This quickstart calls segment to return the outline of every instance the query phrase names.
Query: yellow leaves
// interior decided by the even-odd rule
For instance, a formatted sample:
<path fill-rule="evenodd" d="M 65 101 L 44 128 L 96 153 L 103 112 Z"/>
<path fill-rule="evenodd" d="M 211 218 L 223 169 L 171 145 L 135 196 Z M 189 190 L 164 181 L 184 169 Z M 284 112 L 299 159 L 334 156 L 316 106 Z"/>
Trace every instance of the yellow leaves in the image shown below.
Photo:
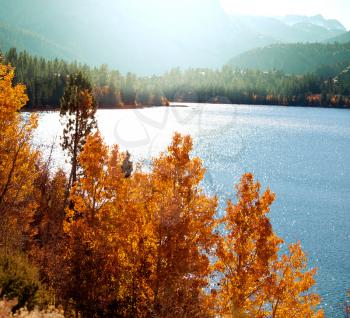
<path fill-rule="evenodd" d="M 0 214 L 3 221 L 0 225 L 3 231 L 0 240 L 20 244 L 19 238 L 16 235 L 26 231 L 33 215 L 33 210 L 35 206 L 33 190 L 33 186 L 36 175 L 36 165 L 39 155 L 37 151 L 33 150 L 31 145 L 32 133 L 37 126 L 37 115 L 30 116 L 28 120 L 23 120 L 18 111 L 24 106 L 28 99 L 24 92 L 25 88 L 21 85 L 12 86 L 12 82 L 14 75 L 13 69 L 8 66 L 0 65 L 0 129 L 1 133 L 0 144 Z M 16 225 L 8 227 L 11 223 Z M 14 234 L 10 234 L 12 230 Z"/>
<path fill-rule="evenodd" d="M 272 277 L 273 283 L 268 287 L 268 292 L 274 305 L 273 310 L 273 317 L 281 318 L 288 314 L 294 317 L 323 317 L 323 310 L 316 310 L 321 298 L 315 293 L 308 293 L 309 289 L 315 284 L 314 277 L 316 273 L 316 269 L 305 271 L 307 264 L 307 259 L 305 254 L 302 250 L 299 242 L 288 246 L 288 254 L 284 254 L 281 258 L 281 260 L 274 263 L 272 267 Z"/>
<path fill-rule="evenodd" d="M 9 66 L 4 65 L 0 64 L 0 83 L 1 81 L 0 90 L 0 123 L 6 123 L 6 121 L 11 120 L 20 109 L 25 105 L 28 100 L 28 98 L 25 92 L 25 86 L 20 84 L 15 86 L 11 85 L 14 77 L 14 69 Z"/>
<path fill-rule="evenodd" d="M 87 137 L 86 143 L 84 147 L 84 152 L 79 156 L 78 160 L 84 172 L 85 178 L 94 178 L 98 180 L 103 176 L 104 170 L 106 164 L 108 148 L 104 145 L 101 137 L 98 132 L 94 134 Z"/>
<path fill-rule="evenodd" d="M 159 315 L 171 311 L 174 306 L 181 312 L 187 311 L 186 315 L 202 306 L 202 300 L 206 298 L 201 289 L 207 285 L 210 266 L 206 253 L 212 250 L 216 240 L 213 230 L 215 224 L 214 217 L 218 199 L 205 196 L 198 187 L 204 171 L 199 160 L 190 158 L 189 152 L 192 147 L 191 138 L 175 135 L 174 140 L 167 153 L 154 160 L 153 169 L 148 174 L 138 170 L 130 178 L 125 178 L 121 167 L 126 155 L 120 152 L 117 146 L 109 148 L 104 145 L 100 135 L 96 133 L 88 138 L 79 159 L 82 172 L 71 192 L 71 206 L 67 213 L 68 221 L 64 227 L 70 239 L 69 245 L 77 252 L 70 253 L 72 266 L 79 264 L 79 271 L 83 272 L 85 262 L 97 263 L 94 269 L 89 267 L 87 275 L 93 277 L 99 273 L 103 281 L 111 281 L 111 277 L 120 277 L 115 284 L 115 296 L 125 299 L 136 297 L 138 310 L 150 311 Z M 81 253 L 79 248 L 88 249 L 90 253 L 88 259 L 76 259 Z M 102 254 L 104 259 L 103 263 L 97 262 Z M 96 289 L 103 289 L 97 281 Z M 168 296 L 173 293 L 174 299 Z M 112 294 L 104 297 L 114 297 Z"/>
<path fill-rule="evenodd" d="M 251 317 L 271 317 L 275 318 L 290 317 L 323 317 L 323 312 L 316 309 L 319 302 L 319 296 L 308 291 L 315 283 L 313 278 L 317 270 L 304 271 L 307 265 L 307 259 L 299 243 L 289 245 L 289 255 L 283 255 L 279 260 L 277 255 L 282 240 L 273 233 L 271 225 L 266 215 L 269 211 L 275 196 L 269 189 L 260 195 L 260 183 L 255 183 L 252 174 L 245 174 L 237 187 L 237 204 L 228 201 L 225 218 L 221 219 L 225 226 L 227 233 L 219 244 L 216 254 L 218 258 L 214 268 L 223 275 L 220 284 L 220 289 L 216 294 L 217 303 L 221 309 L 221 314 L 233 317 L 240 317 L 245 314 Z"/>

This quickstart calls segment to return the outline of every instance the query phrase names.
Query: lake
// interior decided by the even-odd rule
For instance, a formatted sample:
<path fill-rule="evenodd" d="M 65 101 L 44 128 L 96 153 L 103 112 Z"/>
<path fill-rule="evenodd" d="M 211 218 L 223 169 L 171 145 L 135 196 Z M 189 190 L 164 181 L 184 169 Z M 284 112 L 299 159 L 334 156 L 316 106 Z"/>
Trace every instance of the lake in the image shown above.
<path fill-rule="evenodd" d="M 189 104 L 189 107 L 163 107 L 129 110 L 99 110 L 97 115 L 99 128 L 108 144 L 118 143 L 123 149 L 128 149 L 136 161 L 142 160 L 147 164 L 152 157 L 163 151 L 170 142 L 174 131 L 191 134 L 194 140 L 194 155 L 201 157 L 207 172 L 203 186 L 208 193 L 218 193 L 224 202 L 227 198 L 234 198 L 234 190 L 233 186 L 244 172 L 252 172 L 261 183 L 263 188 L 269 186 L 278 196 L 272 207 L 270 217 L 275 231 L 288 243 L 301 240 L 303 249 L 307 252 L 310 267 L 318 267 L 316 290 L 323 298 L 322 305 L 325 309 L 328 317 L 343 317 L 342 310 L 346 293 L 350 286 L 350 110 L 296 107 Z M 64 161 L 58 145 L 58 137 L 61 131 L 58 112 L 40 113 L 40 124 L 36 134 L 36 142 L 47 146 L 55 140 L 57 145 L 54 149 L 54 157 L 57 165 L 62 165 Z"/>

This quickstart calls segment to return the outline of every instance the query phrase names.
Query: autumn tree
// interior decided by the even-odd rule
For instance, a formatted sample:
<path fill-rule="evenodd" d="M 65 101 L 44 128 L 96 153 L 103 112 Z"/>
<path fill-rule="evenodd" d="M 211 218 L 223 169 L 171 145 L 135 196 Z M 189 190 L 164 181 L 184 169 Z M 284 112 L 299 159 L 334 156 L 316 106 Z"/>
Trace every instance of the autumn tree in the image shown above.
<path fill-rule="evenodd" d="M 222 239 L 217 250 L 217 260 L 215 267 L 221 276 L 217 298 L 217 306 L 222 317 L 323 317 L 323 312 L 316 309 L 320 299 L 317 295 L 309 292 L 314 283 L 313 277 L 316 270 L 306 271 L 306 258 L 299 244 L 289 246 L 289 255 L 283 255 L 279 260 L 278 255 L 279 246 L 283 241 L 274 234 L 267 214 L 275 197 L 273 193 L 268 189 L 260 196 L 260 184 L 254 182 L 253 175 L 248 173 L 243 176 L 237 188 L 237 194 L 238 202 L 234 205 L 231 200 L 227 202 L 226 216 L 221 220 L 225 226 L 225 234 Z"/>
<path fill-rule="evenodd" d="M 216 198 L 212 198 L 203 193 L 200 186 L 205 171 L 199 158 L 191 158 L 192 142 L 190 136 L 182 136 L 176 133 L 168 150 L 153 161 L 152 182 L 152 206 L 154 221 L 154 230 L 156 241 L 156 248 L 154 256 L 154 270 L 152 286 L 154 295 L 153 304 L 153 314 L 157 317 L 179 317 L 206 316 L 205 300 L 206 296 L 204 290 L 208 285 L 211 270 L 208 256 L 212 251 L 216 241 L 216 237 L 213 233 L 215 222 L 213 217 L 216 212 L 217 202 Z"/>
<path fill-rule="evenodd" d="M 79 163 L 82 168 L 82 172 L 72 189 L 70 199 L 74 208 L 67 209 L 67 221 L 65 227 L 67 238 L 66 264 L 68 273 L 66 293 L 66 298 L 75 300 L 76 308 L 85 316 L 95 315 L 128 316 L 142 316 L 141 312 L 147 312 L 147 305 L 141 303 L 141 299 L 147 298 L 147 288 L 140 277 L 149 275 L 147 268 L 151 266 L 146 259 L 150 257 L 147 248 L 152 244 L 147 242 L 152 238 L 151 234 L 146 235 L 149 216 L 143 212 L 146 198 L 144 189 L 149 185 L 144 185 L 145 179 L 142 173 L 136 174 L 130 178 L 126 178 L 121 165 L 129 156 L 119 151 L 118 147 L 109 148 L 104 144 L 100 135 L 96 133 L 88 138 L 82 152 L 79 157 Z"/>
<path fill-rule="evenodd" d="M 32 146 L 32 134 L 37 125 L 37 115 L 32 115 L 22 119 L 19 111 L 26 103 L 28 99 L 25 93 L 25 87 L 19 84 L 14 86 L 12 83 L 14 76 L 14 69 L 8 66 L 0 64 L 0 129 L 1 133 L 0 142 L 0 249 L 4 249 L 7 254 L 8 249 L 15 246 L 23 248 L 25 242 L 30 234 L 30 223 L 33 217 L 33 211 L 36 205 L 34 194 L 34 181 L 36 177 L 37 169 L 36 164 L 39 154 Z"/>
<path fill-rule="evenodd" d="M 34 218 L 34 211 L 37 206 L 34 182 L 38 174 L 38 164 L 39 154 L 32 145 L 33 141 L 33 131 L 37 125 L 37 116 L 20 114 L 19 110 L 27 103 L 27 98 L 24 85 L 13 85 L 14 69 L 8 66 L 0 64 L 0 194 L 0 298 L 5 297 L 9 299 L 17 298 L 18 303 L 13 310 L 25 305 L 30 308 L 37 304 L 40 298 L 39 293 L 41 287 L 36 268 L 29 262 L 25 253 L 28 249 L 28 243 L 34 233 L 31 224 Z"/>
<path fill-rule="evenodd" d="M 219 299 L 222 314 L 232 317 L 260 317 L 261 313 L 264 309 L 263 305 L 265 300 L 263 293 L 263 288 L 267 283 L 270 276 L 270 262 L 277 260 L 278 245 L 282 242 L 273 232 L 267 214 L 274 199 L 274 195 L 269 189 L 260 197 L 260 183 L 254 183 L 253 174 L 245 174 L 242 178 L 240 183 L 237 187 L 237 195 L 238 201 L 236 205 L 229 201 L 227 203 L 226 214 L 222 220 L 225 225 L 225 236 L 218 248 L 217 252 L 218 260 L 216 264 L 216 269 L 223 274 L 220 284 Z"/>
<path fill-rule="evenodd" d="M 34 182 L 35 192 L 35 197 L 37 205 L 34 211 L 34 216 L 31 224 L 34 234 L 31 239 L 30 246 L 30 255 L 33 262 L 39 267 L 41 280 L 52 290 L 61 283 L 64 278 L 62 263 L 62 259 L 64 250 L 65 238 L 65 234 L 63 230 L 63 226 L 65 218 L 65 197 L 67 186 L 67 178 L 65 173 L 60 169 L 53 174 L 48 163 L 39 162 L 39 171 Z"/>
<path fill-rule="evenodd" d="M 70 75 L 68 83 L 64 91 L 64 95 L 61 99 L 61 103 L 60 116 L 65 126 L 63 132 L 62 142 L 61 144 L 64 151 L 68 154 L 71 164 L 71 170 L 68 183 L 68 188 L 69 190 L 77 179 L 77 174 L 79 166 L 77 159 L 87 137 L 96 127 L 95 112 L 96 114 L 97 105 L 93 97 L 91 84 L 84 77 L 81 73 Z"/>
<path fill-rule="evenodd" d="M 83 170 L 72 189 L 70 199 L 73 203 L 72 208 L 67 209 L 66 231 L 68 238 L 66 257 L 68 270 L 67 293 L 66 297 L 75 300 L 77 309 L 84 315 L 90 314 L 132 317 L 167 317 L 196 315 L 203 317 L 207 316 L 205 303 L 208 295 L 203 291 L 208 285 L 211 270 L 208 256 L 217 239 L 212 230 L 215 223 L 213 216 L 216 210 L 216 199 L 207 197 L 199 188 L 204 172 L 199 158 L 190 158 L 192 143 L 190 138 L 176 134 L 168 151 L 153 161 L 153 170 L 147 173 L 137 169 L 129 178 L 125 178 L 122 164 L 128 158 L 128 154 L 120 152 L 117 146 L 110 148 L 106 147 L 98 133 L 89 137 L 78 160 Z"/>

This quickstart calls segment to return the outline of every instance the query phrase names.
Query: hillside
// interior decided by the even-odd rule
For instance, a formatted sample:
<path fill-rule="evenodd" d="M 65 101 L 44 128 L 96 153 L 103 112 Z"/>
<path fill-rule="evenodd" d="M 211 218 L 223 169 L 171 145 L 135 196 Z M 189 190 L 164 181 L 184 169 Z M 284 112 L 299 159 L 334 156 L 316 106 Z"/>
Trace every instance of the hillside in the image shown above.
<path fill-rule="evenodd" d="M 334 43 L 336 42 L 341 43 L 345 43 L 350 42 L 350 31 L 347 32 L 342 34 L 335 37 L 330 38 L 326 40 L 325 41 L 325 42 L 330 43 Z"/>
<path fill-rule="evenodd" d="M 9 50 L 10 48 L 15 47 L 20 50 L 25 50 L 30 53 L 34 55 L 39 55 L 44 56 L 48 58 L 56 58 L 72 59 L 74 55 L 64 48 L 48 40 L 43 36 L 36 33 L 19 28 L 15 28 L 4 23 L 0 23 L 0 51 L 5 52 Z"/>
<path fill-rule="evenodd" d="M 255 49 L 249 51 L 239 55 L 230 60 L 228 64 L 234 67 L 253 69 L 258 69 L 262 71 L 279 70 L 289 74 L 304 74 L 317 71 L 321 68 L 323 68 L 328 65 L 331 66 L 346 64 L 350 64 L 350 43 L 341 44 L 337 43 L 332 44 L 310 43 L 299 43 L 295 44 L 276 44 Z"/>
<path fill-rule="evenodd" d="M 120 1 L 116 0 L 106 0 L 102 3 L 95 0 L 56 1 L 38 0 L 1 0 L 0 21 L 12 27 L 10 31 L 16 29 L 24 29 L 45 39 L 69 52 L 74 52 L 72 58 L 91 65 L 107 64 L 121 71 L 147 75 L 154 73 L 159 74 L 174 67 L 200 67 L 219 68 L 232 57 L 254 48 L 280 42 L 310 42 L 321 41 L 345 33 L 345 28 L 338 22 L 330 22 L 322 17 L 305 17 L 296 23 L 275 18 L 243 16 L 233 16 L 226 13 L 217 0 L 181 0 L 174 2 L 159 0 L 149 0 L 146 7 L 141 5 L 139 0 Z M 15 47 L 36 49 L 34 53 L 47 57 L 52 57 L 51 50 L 31 42 L 32 37 L 28 37 L 16 43 Z M 11 40 L 12 35 L 5 34 L 0 36 Z"/>

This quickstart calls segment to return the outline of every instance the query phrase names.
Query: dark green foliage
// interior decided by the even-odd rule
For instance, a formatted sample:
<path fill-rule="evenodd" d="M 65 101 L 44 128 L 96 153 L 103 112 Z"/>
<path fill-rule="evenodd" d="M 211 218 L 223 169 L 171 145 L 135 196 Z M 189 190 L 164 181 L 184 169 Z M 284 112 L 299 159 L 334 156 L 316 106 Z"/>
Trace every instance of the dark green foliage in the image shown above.
<path fill-rule="evenodd" d="M 15 79 L 15 83 L 25 83 L 27 87 L 27 93 L 30 100 L 27 107 L 35 107 L 43 109 L 43 108 L 58 107 L 60 103 L 60 99 L 63 94 L 64 88 L 67 82 L 68 76 L 71 73 L 77 72 L 78 68 L 76 64 L 68 64 L 61 60 L 56 59 L 48 61 L 42 58 L 34 57 L 25 52 L 17 53 L 16 49 L 10 49 L 5 55 L 5 62 L 10 64 L 16 68 Z"/>
<path fill-rule="evenodd" d="M 344 105 L 346 97 L 342 102 L 331 103 L 331 96 L 336 95 L 348 95 L 347 87 L 349 82 L 345 81 L 345 76 L 338 76 L 336 81 L 336 76 L 326 75 L 328 76 L 321 76 L 317 74 L 308 74 L 301 76 L 297 76 L 287 75 L 280 71 L 276 71 L 266 72 L 254 70 L 242 70 L 228 66 L 224 66 L 221 70 L 199 69 L 191 69 L 182 73 L 178 70 L 174 70 L 154 80 L 162 89 L 169 100 L 180 102 L 206 102 L 248 104 L 275 104 L 304 106 L 308 105 L 319 106 L 325 106 L 334 105 L 339 106 Z M 332 69 L 328 71 L 334 75 L 344 71 L 344 65 L 338 66 L 336 70 Z M 316 100 L 311 101 L 309 96 L 316 96 Z M 320 99 L 322 94 L 328 98 Z"/>
<path fill-rule="evenodd" d="M 124 77 L 117 71 L 110 71 L 106 65 L 92 68 L 86 65 L 75 63 L 68 63 L 62 60 L 47 60 L 30 55 L 26 51 L 18 53 L 16 49 L 12 48 L 4 55 L 5 63 L 9 63 L 16 68 L 15 83 L 20 82 L 26 84 L 29 101 L 26 108 L 51 109 L 55 109 L 59 108 L 61 98 L 65 88 L 69 82 L 70 74 L 76 74 L 80 73 L 90 84 L 90 88 L 94 95 L 97 102 L 100 107 L 109 108 L 114 108 L 124 105 L 134 105 L 141 102 L 137 100 L 137 96 L 147 90 L 147 98 L 143 100 L 142 105 L 163 105 L 167 104 L 163 94 L 159 87 L 149 86 L 148 79 L 137 78 L 136 75 L 129 73 Z"/>
<path fill-rule="evenodd" d="M 168 101 L 181 102 L 201 102 L 224 103 L 253 104 L 267 104 L 327 106 L 349 106 L 350 102 L 348 97 L 350 84 L 348 67 L 350 62 L 343 58 L 347 53 L 347 49 L 341 54 L 342 58 L 336 64 L 337 58 L 330 61 L 328 65 L 318 64 L 313 73 L 301 75 L 288 75 L 281 71 L 261 71 L 224 66 L 221 70 L 203 69 L 189 69 L 183 72 L 178 68 L 173 69 L 161 76 L 139 77 L 129 72 L 125 77 L 117 71 L 111 71 L 105 64 L 98 68 L 91 68 L 86 65 L 65 62 L 57 59 L 51 61 L 31 56 L 25 52 L 17 53 L 15 49 L 11 49 L 5 56 L 5 62 L 9 62 L 16 67 L 16 81 L 27 85 L 30 101 L 26 107 L 40 109 L 57 108 L 70 74 L 79 72 L 92 84 L 92 90 L 99 107 L 106 108 L 114 108 L 124 106 L 148 106 L 167 105 Z M 341 45 L 330 46 L 341 48 Z"/>
<path fill-rule="evenodd" d="M 0 251 L 0 299 L 4 297 L 8 299 L 17 299 L 18 303 L 13 309 L 14 312 L 20 308 L 26 306 L 30 310 L 34 308 L 34 306 L 39 305 L 43 302 L 42 295 L 42 287 L 39 280 L 39 275 L 37 269 L 32 265 L 28 261 L 25 256 L 11 254 L 7 256 L 4 252 Z"/>
<path fill-rule="evenodd" d="M 95 118 L 95 115 L 97 108 L 96 102 L 92 96 L 92 88 L 90 83 L 80 71 L 79 73 L 69 75 L 67 84 L 64 91 L 61 101 L 60 115 L 62 120 L 65 125 L 64 127 L 62 141 L 61 145 L 64 151 L 66 151 L 71 161 L 72 167 L 68 187 L 70 188 L 77 179 L 78 162 L 77 161 L 78 156 L 84 145 L 87 137 L 97 126 Z M 90 101 L 87 99 L 91 97 Z"/>

